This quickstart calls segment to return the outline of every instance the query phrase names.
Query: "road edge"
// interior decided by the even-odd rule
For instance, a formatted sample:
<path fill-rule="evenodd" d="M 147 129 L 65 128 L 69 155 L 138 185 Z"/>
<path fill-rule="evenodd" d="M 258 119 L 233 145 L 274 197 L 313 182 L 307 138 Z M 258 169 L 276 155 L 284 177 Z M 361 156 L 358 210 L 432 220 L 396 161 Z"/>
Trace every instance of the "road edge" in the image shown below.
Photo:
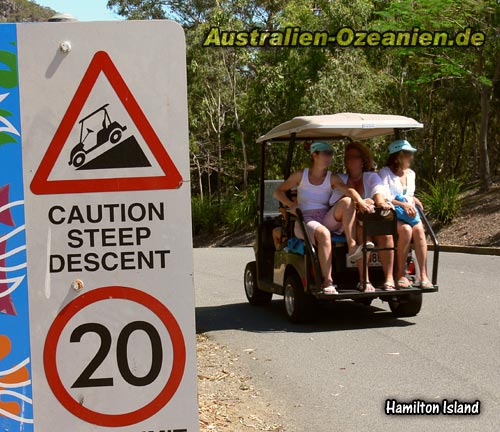
<path fill-rule="evenodd" d="M 494 247 L 465 246 L 451 245 L 440 245 L 439 248 L 440 252 L 462 253 L 465 254 L 488 255 L 495 256 L 500 256 L 500 248 Z M 435 249 L 434 245 L 428 245 L 428 249 L 431 251 Z"/>

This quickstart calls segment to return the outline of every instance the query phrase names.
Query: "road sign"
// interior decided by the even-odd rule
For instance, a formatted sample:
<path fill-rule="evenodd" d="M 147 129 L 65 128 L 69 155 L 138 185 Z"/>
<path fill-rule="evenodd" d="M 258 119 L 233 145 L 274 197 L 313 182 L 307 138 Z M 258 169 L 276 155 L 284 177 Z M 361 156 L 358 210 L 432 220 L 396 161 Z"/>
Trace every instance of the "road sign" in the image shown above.
<path fill-rule="evenodd" d="M 111 427 L 122 427 L 148 419 L 166 405 L 175 394 L 183 377 L 186 359 L 184 336 L 174 316 L 165 306 L 153 297 L 140 290 L 123 287 L 106 287 L 93 290 L 78 297 L 63 309 L 55 319 L 47 336 L 44 351 L 44 366 L 48 380 L 54 394 L 64 407 L 81 418 L 93 424 Z M 102 355 L 96 356 L 73 383 L 63 381 L 59 372 L 57 353 L 62 334 L 72 318 L 84 309 L 100 302 L 111 303 L 103 308 L 113 307 L 115 300 L 124 300 L 134 302 L 148 308 L 154 315 L 154 321 L 159 321 L 159 326 L 152 324 L 153 319 L 130 322 L 116 318 L 110 321 L 110 326 L 96 322 L 79 324 L 71 333 L 69 341 L 80 343 L 84 334 L 93 333 L 99 335 L 101 343 L 99 350 Z M 76 401 L 67 388 L 97 388 L 114 387 L 115 377 L 91 378 L 109 354 L 113 338 L 108 327 L 115 327 L 119 321 L 126 321 L 118 335 L 116 346 L 116 361 L 119 373 L 125 382 L 136 387 L 148 386 L 156 381 L 161 381 L 157 395 L 144 403 L 139 397 L 129 402 L 129 407 L 118 413 L 105 413 L 100 399 L 95 407 L 84 405 L 81 398 Z M 132 333 L 143 331 L 148 337 L 151 344 L 151 364 L 145 368 L 147 372 L 139 375 L 132 370 L 129 352 L 129 344 Z M 158 327 L 167 331 L 172 344 L 170 357 L 172 362 L 164 360 L 164 346 Z M 67 355 L 74 353 L 74 348 L 62 342 L 66 349 L 71 348 Z"/>
<path fill-rule="evenodd" d="M 31 341 L 35 432 L 117 430 L 121 431 L 198 431 L 192 254 L 184 33 L 180 26 L 170 21 L 122 22 L 18 25 L 18 35 L 27 249 Z"/>
<path fill-rule="evenodd" d="M 94 56 L 59 126 L 31 183 L 31 190 L 36 194 L 77 193 L 88 192 L 108 192 L 128 190 L 143 190 L 176 188 L 180 186 L 182 178 L 121 75 L 106 52 L 100 50 Z M 77 121 L 101 73 L 106 77 L 129 116 L 142 136 L 155 161 L 162 168 L 162 174 L 155 176 L 140 176 L 129 170 L 124 173 L 127 177 L 114 176 L 109 178 L 101 178 L 98 173 L 79 179 L 74 170 L 100 170 L 126 168 L 148 168 L 152 166 L 134 135 L 129 132 L 123 120 L 119 122 L 110 118 L 109 112 L 112 108 L 108 102 Z M 70 157 L 60 162 L 67 174 L 67 178 L 58 180 L 48 180 L 52 170 L 64 148 L 67 144 L 71 146 Z M 78 140 L 74 139 L 73 129 L 80 133 Z M 97 128 L 88 128 L 94 124 Z M 73 166 L 72 170 L 65 165 Z M 74 140 L 68 143 L 70 137 Z"/>

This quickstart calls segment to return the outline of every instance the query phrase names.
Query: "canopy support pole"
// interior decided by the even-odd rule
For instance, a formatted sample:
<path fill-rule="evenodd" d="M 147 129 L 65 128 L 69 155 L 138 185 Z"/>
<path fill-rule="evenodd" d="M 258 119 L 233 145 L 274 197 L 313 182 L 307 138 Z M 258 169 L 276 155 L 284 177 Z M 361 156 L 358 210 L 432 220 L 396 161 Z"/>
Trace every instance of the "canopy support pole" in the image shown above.
<path fill-rule="evenodd" d="M 286 180 L 290 176 L 294 150 L 296 137 L 296 133 L 291 133 L 291 138 L 289 142 L 287 157 L 286 163 L 284 171 L 284 179 Z"/>

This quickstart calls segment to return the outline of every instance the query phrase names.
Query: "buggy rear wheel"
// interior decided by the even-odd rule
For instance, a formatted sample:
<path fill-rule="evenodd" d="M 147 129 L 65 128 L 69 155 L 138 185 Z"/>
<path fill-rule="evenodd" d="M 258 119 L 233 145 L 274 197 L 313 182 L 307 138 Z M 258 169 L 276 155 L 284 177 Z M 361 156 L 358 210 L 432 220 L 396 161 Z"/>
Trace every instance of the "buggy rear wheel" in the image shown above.
<path fill-rule="evenodd" d="M 314 298 L 309 294 L 304 291 L 303 285 L 299 277 L 295 273 L 291 273 L 285 278 L 284 291 L 284 300 L 286 313 L 289 320 L 294 323 L 303 323 L 312 320 L 314 315 Z"/>
<path fill-rule="evenodd" d="M 397 298 L 397 300 L 389 300 L 389 304 L 392 314 L 396 317 L 409 317 L 416 316 L 420 312 L 422 305 L 422 296 L 421 292 L 416 294 L 411 294 Z"/>
<path fill-rule="evenodd" d="M 360 299 L 356 299 L 355 302 L 366 306 L 370 306 L 373 300 L 373 298 L 362 298 Z"/>
<path fill-rule="evenodd" d="M 244 273 L 244 287 L 246 296 L 250 304 L 255 305 L 262 305 L 266 304 L 270 302 L 272 298 L 272 293 L 260 290 L 258 286 L 257 279 L 256 262 L 254 261 L 247 264 Z"/>

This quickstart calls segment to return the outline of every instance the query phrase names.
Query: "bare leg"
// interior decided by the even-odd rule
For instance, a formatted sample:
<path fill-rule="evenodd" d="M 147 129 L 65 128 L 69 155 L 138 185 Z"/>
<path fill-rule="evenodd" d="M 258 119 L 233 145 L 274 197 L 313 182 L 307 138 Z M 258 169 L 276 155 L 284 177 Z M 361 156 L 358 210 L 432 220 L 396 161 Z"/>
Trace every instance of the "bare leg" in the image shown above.
<path fill-rule="evenodd" d="M 398 248 L 397 277 L 398 281 L 403 278 L 406 278 L 406 261 L 408 256 L 410 244 L 412 236 L 412 229 L 410 225 L 398 221 Z"/>
<path fill-rule="evenodd" d="M 394 251 L 389 250 L 387 251 L 380 251 L 379 253 L 380 259 L 385 276 L 385 280 L 386 284 L 390 286 L 394 286 L 394 277 L 393 273 L 394 263 Z M 394 244 L 392 235 L 385 236 L 378 236 L 376 237 L 379 248 L 393 248 Z"/>
<path fill-rule="evenodd" d="M 420 270 L 420 280 L 425 281 L 429 280 L 427 273 L 427 247 L 424 228 L 423 229 L 423 224 L 420 222 L 412 228 L 413 238 L 414 243 L 415 247 L 415 252 L 417 260 Z"/>
<path fill-rule="evenodd" d="M 344 197 L 336 203 L 333 209 L 333 215 L 337 221 L 341 222 L 343 227 L 344 235 L 346 236 L 349 252 L 352 252 L 356 248 L 356 244 L 355 210 L 354 205 L 352 199 L 348 197 Z"/>
<path fill-rule="evenodd" d="M 371 252 L 367 252 L 366 275 L 367 275 L 366 282 L 366 288 L 364 285 L 363 287 L 366 292 L 370 292 L 375 291 L 374 287 L 370 283 L 369 273 L 369 269 L 368 265 L 370 261 L 371 256 Z M 358 269 L 360 282 L 363 286 L 363 259 L 362 258 L 358 260 L 357 259 L 356 264 Z M 362 228 L 359 224 L 355 224 L 356 226 L 356 236 L 358 244 L 362 244 Z"/>
<path fill-rule="evenodd" d="M 275 249 L 279 249 L 278 248 L 281 242 L 282 230 L 282 228 L 280 227 L 275 227 L 272 232 Z"/>
<path fill-rule="evenodd" d="M 326 284 L 332 283 L 332 254 L 331 235 L 329 230 L 326 227 L 322 226 L 317 228 L 314 232 L 314 238 L 317 246 L 318 254 L 320 265 L 322 271 L 323 281 Z"/>

